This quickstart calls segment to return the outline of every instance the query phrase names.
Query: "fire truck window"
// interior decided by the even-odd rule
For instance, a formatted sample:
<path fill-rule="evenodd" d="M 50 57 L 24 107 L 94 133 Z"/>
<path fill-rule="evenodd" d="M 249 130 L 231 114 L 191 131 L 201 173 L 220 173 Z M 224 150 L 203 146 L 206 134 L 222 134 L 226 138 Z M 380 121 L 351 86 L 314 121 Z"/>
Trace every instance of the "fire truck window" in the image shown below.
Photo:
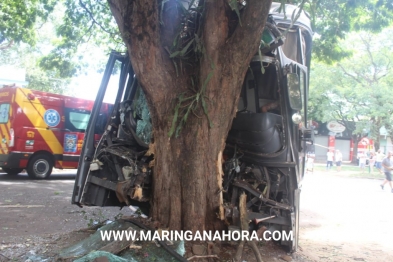
<path fill-rule="evenodd" d="M 0 107 L 0 124 L 3 124 L 8 122 L 9 116 L 9 112 L 10 104 L 1 104 Z"/>
<path fill-rule="evenodd" d="M 71 131 L 77 131 L 81 132 L 82 130 L 83 132 L 86 130 L 89 120 L 90 116 L 90 112 L 86 111 L 81 111 L 65 110 L 68 111 L 66 117 L 65 128 Z"/>

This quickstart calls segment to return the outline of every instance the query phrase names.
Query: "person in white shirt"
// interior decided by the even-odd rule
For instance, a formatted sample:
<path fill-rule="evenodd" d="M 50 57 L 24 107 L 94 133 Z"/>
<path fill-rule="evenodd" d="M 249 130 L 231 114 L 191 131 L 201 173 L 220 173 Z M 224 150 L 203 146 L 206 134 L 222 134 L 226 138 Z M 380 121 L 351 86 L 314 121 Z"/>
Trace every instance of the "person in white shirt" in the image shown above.
<path fill-rule="evenodd" d="M 332 150 L 329 150 L 327 153 L 327 163 L 326 168 L 327 170 L 331 168 L 333 166 L 333 162 L 334 154 Z"/>
<path fill-rule="evenodd" d="M 336 151 L 335 158 L 337 170 L 337 172 L 340 172 L 341 171 L 342 157 L 343 157 L 341 152 L 339 152 L 341 151 L 337 149 Z"/>
<path fill-rule="evenodd" d="M 358 155 L 359 161 L 359 165 L 361 170 L 363 171 L 365 170 L 365 166 L 367 161 L 367 156 L 364 152 L 360 152 Z"/>

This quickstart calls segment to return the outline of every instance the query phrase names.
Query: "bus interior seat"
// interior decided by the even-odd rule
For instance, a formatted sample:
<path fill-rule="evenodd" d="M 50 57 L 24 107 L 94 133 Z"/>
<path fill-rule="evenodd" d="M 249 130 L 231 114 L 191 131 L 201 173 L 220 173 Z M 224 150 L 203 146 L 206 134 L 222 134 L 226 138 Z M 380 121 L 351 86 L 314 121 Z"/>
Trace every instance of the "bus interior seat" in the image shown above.
<path fill-rule="evenodd" d="M 259 153 L 273 153 L 278 151 L 283 147 L 282 142 L 280 129 L 282 124 L 282 116 L 272 113 L 255 113 L 239 112 L 233 121 L 231 129 L 228 134 L 227 142 L 233 144 L 237 144 L 240 148 Z"/>
<path fill-rule="evenodd" d="M 273 153 L 279 151 L 282 147 L 282 140 L 279 129 L 281 129 L 283 120 L 281 115 L 269 112 L 263 113 L 260 108 L 266 104 L 279 100 L 277 89 L 277 85 L 270 75 L 275 75 L 275 66 L 270 66 L 266 68 L 265 74 L 261 74 L 260 66 L 252 68 L 253 72 L 247 72 L 238 106 L 238 112 L 233 121 L 231 129 L 226 142 L 236 144 L 241 148 L 260 153 Z"/>

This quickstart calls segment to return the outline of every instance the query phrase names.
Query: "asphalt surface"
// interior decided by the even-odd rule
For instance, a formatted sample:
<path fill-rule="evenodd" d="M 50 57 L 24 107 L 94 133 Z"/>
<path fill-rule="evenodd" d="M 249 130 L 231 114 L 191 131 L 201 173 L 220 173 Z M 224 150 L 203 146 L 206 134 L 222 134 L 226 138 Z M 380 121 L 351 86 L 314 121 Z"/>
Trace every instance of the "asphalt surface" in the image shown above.
<path fill-rule="evenodd" d="M 71 198 L 76 174 L 76 170 L 55 170 L 47 180 L 32 180 L 24 173 L 10 176 L 0 171 L 0 240 L 5 240 L 9 237 L 35 235 L 68 232 L 77 229 L 86 228 L 92 224 L 108 219 L 113 220 L 115 215 L 126 212 L 126 208 L 122 211 L 117 207 L 85 207 L 81 208 L 71 204 Z"/>
<path fill-rule="evenodd" d="M 387 185 L 383 191 L 380 187 L 382 180 L 353 178 L 331 171 L 329 172 L 315 172 L 311 174 L 306 174 L 303 181 L 301 197 L 300 248 L 298 253 L 309 259 L 300 261 L 390 261 L 393 254 L 393 245 L 391 241 L 393 234 L 393 195 Z M 115 207 L 108 208 L 90 207 L 81 208 L 70 204 L 76 171 L 56 171 L 48 180 L 30 180 L 26 174 L 10 176 L 0 172 L 0 242 L 8 243 L 15 237 L 29 238 L 32 236 L 70 232 L 75 229 L 86 228 L 89 224 L 107 219 L 112 219 L 121 212 L 126 215 L 131 212 L 126 209 L 120 210 Z"/>

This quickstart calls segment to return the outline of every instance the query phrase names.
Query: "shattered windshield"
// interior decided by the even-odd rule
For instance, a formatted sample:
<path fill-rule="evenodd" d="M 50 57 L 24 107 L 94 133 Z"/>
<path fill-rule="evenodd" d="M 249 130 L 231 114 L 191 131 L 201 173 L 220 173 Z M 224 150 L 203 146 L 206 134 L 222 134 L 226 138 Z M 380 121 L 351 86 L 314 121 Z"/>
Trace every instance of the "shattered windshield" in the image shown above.
<path fill-rule="evenodd" d="M 151 140 L 152 131 L 152 127 L 151 123 L 150 114 L 145 96 L 141 88 L 139 87 L 136 94 L 134 102 L 135 101 L 136 101 L 135 106 L 135 119 L 137 119 L 137 123 L 136 132 L 137 136 L 141 139 L 147 144 L 149 144 Z"/>

